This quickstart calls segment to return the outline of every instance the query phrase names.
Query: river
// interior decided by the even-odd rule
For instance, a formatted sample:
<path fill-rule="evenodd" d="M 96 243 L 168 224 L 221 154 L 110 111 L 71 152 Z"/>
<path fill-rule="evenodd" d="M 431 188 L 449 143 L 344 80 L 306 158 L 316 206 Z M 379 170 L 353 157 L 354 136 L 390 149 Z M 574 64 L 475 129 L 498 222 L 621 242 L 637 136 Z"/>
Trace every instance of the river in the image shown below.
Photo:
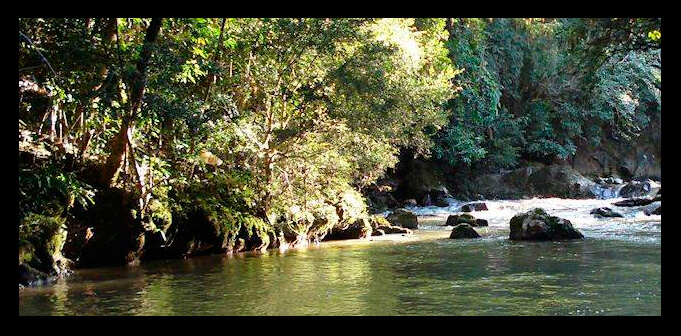
<path fill-rule="evenodd" d="M 335 241 L 296 250 L 240 253 L 232 256 L 217 255 L 178 260 L 151 261 L 135 267 L 118 267 L 77 270 L 71 277 L 49 286 L 19 290 L 19 315 L 661 315 L 661 216 L 646 216 L 640 208 L 621 208 L 610 205 L 618 199 L 571 200 L 563 199 L 532 199 L 512 201 L 486 201 L 489 211 L 472 212 L 475 217 L 489 220 L 489 227 L 476 228 L 482 239 L 454 240 L 448 238 L 451 228 L 443 226 L 447 215 L 458 211 L 461 203 L 454 201 L 449 208 L 424 207 L 412 208 L 419 216 L 419 228 L 413 236 L 388 235 L 363 241 Z M 550 214 L 569 219 L 585 236 L 584 240 L 553 242 L 513 242 L 508 239 L 510 218 L 516 213 L 543 206 Z M 588 212 L 599 206 L 608 206 L 624 214 L 624 218 L 596 218 Z"/>

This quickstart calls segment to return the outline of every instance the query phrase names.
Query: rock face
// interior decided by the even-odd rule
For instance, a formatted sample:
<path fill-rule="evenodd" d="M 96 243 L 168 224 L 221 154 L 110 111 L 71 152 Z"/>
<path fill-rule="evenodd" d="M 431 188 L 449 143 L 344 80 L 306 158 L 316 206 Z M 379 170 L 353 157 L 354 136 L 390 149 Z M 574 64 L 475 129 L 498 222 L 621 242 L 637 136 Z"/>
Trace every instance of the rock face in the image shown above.
<path fill-rule="evenodd" d="M 542 208 L 536 208 L 524 213 L 518 214 L 513 217 L 510 222 L 510 240 L 539 240 L 543 241 L 550 240 L 579 239 L 584 237 L 580 232 L 574 229 L 570 221 L 565 219 L 548 215 Z"/>
<path fill-rule="evenodd" d="M 601 207 L 599 208 L 591 209 L 590 214 L 596 215 L 596 217 L 623 217 L 621 213 L 615 212 L 611 209 L 607 207 Z"/>
<path fill-rule="evenodd" d="M 452 230 L 449 238 L 454 239 L 477 238 L 481 237 L 470 225 L 466 224 L 457 224 Z"/>
<path fill-rule="evenodd" d="M 418 229 L 418 223 L 416 214 L 408 210 L 403 208 L 399 208 L 394 211 L 385 218 L 393 225 L 399 226 L 404 228 L 413 229 Z"/>
<path fill-rule="evenodd" d="M 482 202 L 478 202 L 476 203 L 470 203 L 463 206 L 462 205 L 461 211 L 463 212 L 482 211 L 487 211 L 488 209 L 487 204 Z"/>
<path fill-rule="evenodd" d="M 489 198 L 509 198 L 513 199 L 525 196 L 574 198 L 578 199 L 592 198 L 596 196 L 593 190 L 596 183 L 583 176 L 569 165 L 563 164 L 546 165 L 538 163 L 528 163 L 528 166 L 505 172 L 479 175 L 466 180 L 458 187 L 457 196 L 473 198 L 478 194 L 482 194 Z"/>
<path fill-rule="evenodd" d="M 576 141 L 577 151 L 572 163 L 574 168 L 582 174 L 599 176 L 616 175 L 626 180 L 638 177 L 645 177 L 660 180 L 661 176 L 661 114 L 659 110 L 646 112 L 650 120 L 647 126 L 641 130 L 640 136 L 626 140 L 621 138 L 617 139 L 611 136 L 603 137 L 602 142 L 597 145 L 589 144 L 585 141 Z"/>

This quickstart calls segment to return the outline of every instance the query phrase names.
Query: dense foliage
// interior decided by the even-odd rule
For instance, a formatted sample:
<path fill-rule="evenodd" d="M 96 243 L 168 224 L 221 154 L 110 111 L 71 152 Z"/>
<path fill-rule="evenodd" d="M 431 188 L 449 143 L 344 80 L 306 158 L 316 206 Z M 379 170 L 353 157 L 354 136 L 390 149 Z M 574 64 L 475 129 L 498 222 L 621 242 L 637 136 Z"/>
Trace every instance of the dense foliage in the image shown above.
<path fill-rule="evenodd" d="M 652 114 L 659 114 L 661 77 L 660 49 L 661 37 L 659 19 L 460 19 L 451 22 L 451 37 L 448 45 L 455 65 L 465 71 L 455 79 L 462 93 L 456 98 L 451 100 L 448 107 L 452 112 L 451 123 L 439 134 L 435 154 L 456 166 L 470 165 L 494 169 L 515 167 L 521 158 L 545 161 L 570 159 L 575 154 L 579 140 L 598 146 L 605 134 L 626 139 L 638 136 Z"/>
<path fill-rule="evenodd" d="M 242 227 L 255 228 L 265 248 L 270 237 L 301 245 L 314 238 L 319 239 L 335 226 L 344 226 L 367 213 L 360 191 L 396 163 L 398 149 L 405 146 L 426 154 L 432 145 L 431 135 L 448 120 L 440 105 L 453 96 L 451 80 L 455 74 L 444 43 L 448 36 L 442 19 L 281 19 L 21 19 L 19 44 L 20 64 L 20 147 L 24 156 L 20 169 L 20 217 L 48 211 L 33 203 L 48 203 L 64 194 L 77 200 L 113 189 L 122 189 L 137 199 L 130 211 L 141 232 L 160 232 L 165 240 L 172 242 L 171 221 L 191 222 L 199 213 L 210 221 L 225 240 L 234 243 Z M 55 188 L 37 181 L 57 174 Z M 42 165 L 58 170 L 43 174 Z"/>
<path fill-rule="evenodd" d="M 19 232 L 33 232 L 40 223 L 63 223 L 71 233 L 78 227 L 105 231 L 101 223 L 116 218 L 92 219 L 89 210 L 101 217 L 106 210 L 96 200 L 121 200 L 115 217 L 126 217 L 122 225 L 133 242 L 123 248 L 138 254 L 153 234 L 162 237 L 159 246 L 169 246 L 200 217 L 210 224 L 220 246 L 230 250 L 241 239 L 259 238 L 249 248 L 264 248 L 278 244 L 305 244 L 366 215 L 366 205 L 361 192 L 397 163 L 400 148 L 424 156 L 432 154 L 456 167 L 475 165 L 493 169 L 514 167 L 522 157 L 537 160 L 565 159 L 575 154 L 577 138 L 599 143 L 604 132 L 633 138 L 648 121 L 648 113 L 660 110 L 660 20 L 598 19 L 241 19 L 33 18 L 19 20 Z M 29 244 L 23 235 L 19 244 Z"/>

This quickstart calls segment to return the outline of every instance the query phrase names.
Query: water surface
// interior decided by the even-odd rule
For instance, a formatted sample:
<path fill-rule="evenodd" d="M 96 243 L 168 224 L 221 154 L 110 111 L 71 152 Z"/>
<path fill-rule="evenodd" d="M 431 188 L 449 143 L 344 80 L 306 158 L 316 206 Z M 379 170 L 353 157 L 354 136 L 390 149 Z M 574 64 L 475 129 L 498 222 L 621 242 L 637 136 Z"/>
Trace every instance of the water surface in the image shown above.
<path fill-rule="evenodd" d="M 68 279 L 43 288 L 27 288 L 19 291 L 19 315 L 660 315 L 661 308 L 661 216 L 646 216 L 640 208 L 617 208 L 610 205 L 614 200 L 581 200 L 535 199 L 518 201 L 487 201 L 490 211 L 473 212 L 476 217 L 488 219 L 491 226 L 477 229 L 484 238 L 467 240 L 448 240 L 451 227 L 442 226 L 448 213 L 457 213 L 461 204 L 454 204 L 449 208 L 418 208 L 420 229 L 412 236 L 390 235 L 368 241 L 346 241 L 326 243 L 303 250 L 273 251 L 240 254 L 230 257 L 219 255 L 187 259 L 148 262 L 138 267 L 119 267 L 79 270 Z M 569 219 L 586 236 L 584 240 L 556 242 L 513 242 L 508 239 L 508 222 L 513 215 L 535 206 L 544 207 L 549 213 Z M 588 211 L 596 206 L 608 206 L 622 212 L 625 217 L 617 219 L 596 219 Z"/>

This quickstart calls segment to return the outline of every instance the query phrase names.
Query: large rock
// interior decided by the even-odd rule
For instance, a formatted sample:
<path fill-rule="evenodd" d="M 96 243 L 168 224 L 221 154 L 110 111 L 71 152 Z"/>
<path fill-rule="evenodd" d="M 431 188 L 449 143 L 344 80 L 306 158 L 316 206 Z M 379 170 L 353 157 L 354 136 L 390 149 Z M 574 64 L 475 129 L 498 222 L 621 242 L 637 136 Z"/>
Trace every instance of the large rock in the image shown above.
<path fill-rule="evenodd" d="M 623 217 L 623 215 L 619 213 L 614 211 L 611 209 L 607 207 L 599 207 L 601 208 L 596 208 L 591 210 L 590 213 L 598 217 Z"/>
<path fill-rule="evenodd" d="M 644 206 L 652 203 L 657 201 L 661 201 L 661 195 L 653 197 L 645 197 L 631 198 L 616 202 L 612 204 L 621 207 L 625 207 Z"/>
<path fill-rule="evenodd" d="M 399 208 L 394 211 L 385 218 L 393 225 L 399 226 L 404 228 L 413 229 L 418 229 L 418 222 L 416 214 L 408 210 L 403 208 Z"/>
<path fill-rule="evenodd" d="M 578 139 L 575 143 L 577 149 L 572 161 L 573 167 L 583 175 L 610 176 L 617 176 L 627 180 L 637 177 L 645 177 L 659 180 L 661 176 L 661 112 L 653 109 L 647 111 L 646 115 L 650 118 L 650 122 L 641 131 L 639 136 L 626 139 L 606 133 L 598 145 L 585 140 Z"/>
<path fill-rule="evenodd" d="M 19 227 L 19 264 L 24 264 L 31 269 L 35 269 L 46 274 L 62 277 L 68 274 L 73 263 L 71 260 L 63 256 L 62 251 L 68 235 L 67 227 L 65 223 L 65 218 L 30 213 L 21 220 Z"/>
<path fill-rule="evenodd" d="M 356 239 L 363 239 L 371 236 L 373 231 L 369 218 L 359 218 L 349 225 L 344 227 L 337 227 L 332 230 L 329 234 L 325 236 L 324 240 L 333 240 Z"/>
<path fill-rule="evenodd" d="M 453 226 L 464 223 L 472 226 L 476 226 L 476 218 L 469 214 L 466 213 L 462 214 L 457 214 L 449 215 L 447 219 L 446 225 L 449 226 Z"/>
<path fill-rule="evenodd" d="M 639 197 L 647 195 L 659 189 L 658 184 L 651 180 L 639 181 L 633 180 L 624 185 L 619 191 L 619 196 L 626 198 Z"/>
<path fill-rule="evenodd" d="M 463 212 L 482 211 L 487 211 L 488 209 L 486 203 L 481 202 L 477 202 L 475 203 L 469 203 L 463 206 L 462 205 L 461 211 Z"/>
<path fill-rule="evenodd" d="M 466 224 L 457 224 L 452 230 L 449 238 L 454 239 L 477 238 L 481 237 L 470 225 Z"/>
<path fill-rule="evenodd" d="M 478 175 L 468 179 L 463 179 L 456 196 L 473 198 L 476 194 L 483 194 L 489 198 L 506 198 L 515 199 L 527 196 L 574 198 L 580 199 L 589 198 L 595 198 L 594 188 L 597 184 L 573 169 L 569 164 L 558 164 L 548 165 L 525 162 L 526 166 L 518 168 L 514 170 Z"/>
<path fill-rule="evenodd" d="M 467 224 L 474 227 L 488 226 L 487 220 L 481 219 L 477 219 L 473 216 L 467 213 L 462 214 L 456 214 L 448 216 L 446 224 L 448 226 L 455 226 L 459 224 Z"/>
<path fill-rule="evenodd" d="M 549 240 L 578 239 L 585 237 L 580 232 L 573 228 L 572 224 L 569 220 L 549 215 L 541 208 L 536 208 L 524 213 L 518 214 L 513 217 L 510 222 L 510 240 L 540 240 L 544 241 Z"/>
<path fill-rule="evenodd" d="M 389 221 L 384 218 L 380 216 L 373 216 L 369 218 L 373 231 L 372 235 L 376 236 L 386 234 L 411 234 L 414 232 L 407 228 L 391 225 Z"/>
<path fill-rule="evenodd" d="M 592 198 L 596 196 L 592 190 L 596 183 L 583 176 L 568 165 L 560 165 L 556 164 L 541 168 L 529 177 L 529 181 L 537 193 L 543 196 L 555 197 L 572 198 L 577 199 Z"/>

